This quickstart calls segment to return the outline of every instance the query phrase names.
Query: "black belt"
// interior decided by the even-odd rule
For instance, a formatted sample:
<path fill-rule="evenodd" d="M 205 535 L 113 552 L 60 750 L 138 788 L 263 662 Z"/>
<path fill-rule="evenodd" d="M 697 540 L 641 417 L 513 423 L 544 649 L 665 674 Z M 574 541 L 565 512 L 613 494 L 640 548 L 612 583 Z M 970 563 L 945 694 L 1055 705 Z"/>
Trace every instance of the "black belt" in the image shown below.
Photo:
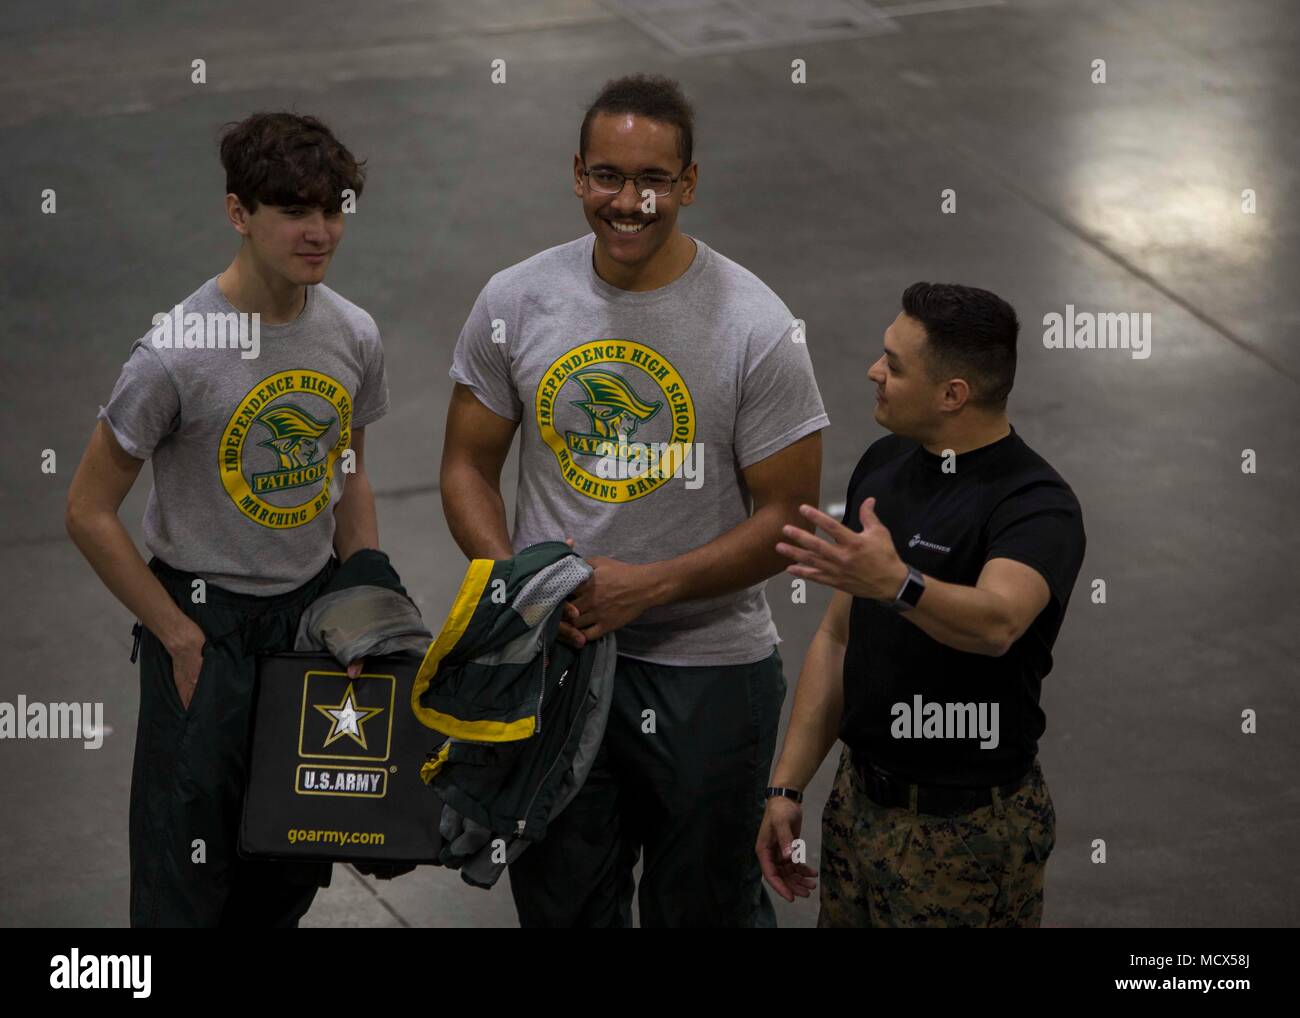
<path fill-rule="evenodd" d="M 1033 772 L 1032 767 L 1017 779 L 996 787 L 960 788 L 912 783 L 873 764 L 858 752 L 852 752 L 852 763 L 866 795 L 873 802 L 880 806 L 910 809 L 912 789 L 916 789 L 916 809 L 918 813 L 941 816 L 959 815 L 992 804 L 994 790 L 1002 797 L 1013 795 L 1027 782 Z"/>

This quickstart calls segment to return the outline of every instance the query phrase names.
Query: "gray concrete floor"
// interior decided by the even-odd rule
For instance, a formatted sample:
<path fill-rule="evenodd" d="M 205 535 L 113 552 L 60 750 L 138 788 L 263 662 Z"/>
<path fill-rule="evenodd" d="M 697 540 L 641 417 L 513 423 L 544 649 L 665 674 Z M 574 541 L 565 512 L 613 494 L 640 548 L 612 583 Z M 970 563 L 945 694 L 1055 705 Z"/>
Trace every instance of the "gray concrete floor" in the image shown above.
<path fill-rule="evenodd" d="M 1298 417 L 1297 78 L 1300 8 L 1271 0 L 1016 0 L 920 13 L 913 3 L 862 36 L 684 56 L 597 1 L 257 4 L 238 1 L 116 8 L 111 21 L 90 5 L 10 4 L 0 45 L 3 249 L 0 263 L 3 615 L 12 638 L 0 699 L 103 699 L 112 733 L 97 753 L 66 743 L 0 742 L 0 924 L 123 925 L 127 914 L 126 813 L 137 696 L 127 617 L 63 535 L 66 484 L 128 349 L 150 318 L 223 267 L 233 251 L 213 137 L 220 124 L 261 107 L 319 114 L 370 167 L 370 183 L 327 281 L 373 314 L 383 330 L 394 410 L 367 443 L 385 542 L 428 618 L 440 624 L 464 567 L 442 519 L 436 481 L 452 344 L 477 291 L 493 271 L 586 230 L 567 181 L 582 106 L 605 79 L 635 69 L 678 76 L 699 107 L 700 199 L 685 226 L 758 274 L 808 323 L 810 348 L 832 424 L 825 436 L 823 503 L 838 502 L 861 450 L 878 436 L 865 373 L 905 285 L 920 278 L 985 285 L 1011 300 L 1025 324 L 1011 420 L 1072 484 L 1083 503 L 1090 547 L 1043 695 L 1050 724 L 1040 751 L 1058 810 L 1058 844 L 1049 868 L 1045 922 L 1057 926 L 1295 925 L 1300 911 L 1291 849 L 1300 833 L 1296 724 Z M 506 887 L 485 894 L 436 869 L 382 884 L 341 868 L 308 917 L 308 925 L 513 925 Z M 1139 362 L 1118 351 L 1046 351 L 1038 322 L 1069 302 L 1082 309 L 1151 312 L 1154 356 Z M 769 585 L 791 686 L 827 596 L 792 606 L 779 579 Z M 812 925 L 816 902 L 777 905 L 782 925 Z M 809 817 L 817 817 L 833 767 L 825 764 L 810 794 Z M 147 487 L 142 479 L 123 512 L 137 532 Z M 957 190 L 958 214 L 939 214 L 940 189 Z M 38 213 L 45 187 L 58 191 L 58 215 Z M 1258 735 L 1240 734 L 1242 709 L 1258 711 Z M 790 84 L 790 61 L 806 59 L 808 84 Z M 208 84 L 189 83 L 192 59 L 207 60 Z M 1106 579 L 1108 604 L 1089 603 L 1092 579 Z M 507 60 L 507 84 L 491 84 L 489 62 Z M 1257 191 L 1258 214 L 1239 211 L 1243 188 Z M 1107 84 L 1089 82 L 1092 60 L 1107 61 Z M 57 473 L 40 472 L 41 450 L 56 450 Z M 1244 448 L 1257 450 L 1258 473 L 1240 471 Z M 1107 864 L 1089 862 L 1095 838 L 1107 842 Z"/>

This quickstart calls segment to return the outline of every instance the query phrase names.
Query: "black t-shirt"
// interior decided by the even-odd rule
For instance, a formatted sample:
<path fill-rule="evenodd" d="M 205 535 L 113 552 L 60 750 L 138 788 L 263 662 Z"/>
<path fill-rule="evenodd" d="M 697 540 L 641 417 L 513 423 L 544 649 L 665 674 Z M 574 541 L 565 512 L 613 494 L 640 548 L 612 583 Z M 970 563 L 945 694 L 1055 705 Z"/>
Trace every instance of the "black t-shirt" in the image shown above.
<path fill-rule="evenodd" d="M 871 444 L 854 470 L 846 495 L 845 525 L 861 533 L 860 508 L 866 498 L 875 496 L 875 514 L 890 532 L 901 559 L 930 578 L 973 587 L 986 561 L 1005 557 L 1031 566 L 1045 578 L 1051 593 L 1048 604 L 1018 641 L 1001 658 L 965 652 L 942 644 L 886 604 L 854 597 L 844 667 L 844 713 L 840 735 L 845 743 L 883 769 L 920 783 L 967 787 L 1005 784 L 1030 768 L 1047 721 L 1039 705 L 1041 680 L 1052 668 L 1052 649 L 1085 553 L 1081 508 L 1071 488 L 1047 462 L 1029 448 L 1013 429 L 1004 439 L 956 456 L 954 472 L 943 472 L 944 459 L 915 442 L 891 434 Z"/>

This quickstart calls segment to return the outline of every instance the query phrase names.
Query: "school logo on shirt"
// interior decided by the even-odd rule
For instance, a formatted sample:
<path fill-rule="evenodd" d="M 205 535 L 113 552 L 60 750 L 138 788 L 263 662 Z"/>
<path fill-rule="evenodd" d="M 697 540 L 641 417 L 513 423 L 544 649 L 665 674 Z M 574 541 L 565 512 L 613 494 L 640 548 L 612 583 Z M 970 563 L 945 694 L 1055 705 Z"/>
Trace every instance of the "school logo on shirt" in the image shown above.
<path fill-rule="evenodd" d="M 535 402 L 535 415 L 542 439 L 554 452 L 562 479 L 580 494 L 608 503 L 624 503 L 643 497 L 672 479 L 694 442 L 696 423 L 694 404 L 684 380 L 669 361 L 647 345 L 627 340 L 610 339 L 587 342 L 566 352 L 547 369 L 539 382 Z M 662 450 L 651 465 L 636 453 L 652 443 Z"/>
<path fill-rule="evenodd" d="M 351 399 L 345 387 L 332 377 L 316 371 L 297 369 L 279 372 L 260 381 L 243 397 L 223 433 L 218 450 L 219 470 L 223 486 L 240 512 L 252 521 L 272 529 L 290 529 L 309 523 L 332 503 L 335 461 L 350 443 Z"/>

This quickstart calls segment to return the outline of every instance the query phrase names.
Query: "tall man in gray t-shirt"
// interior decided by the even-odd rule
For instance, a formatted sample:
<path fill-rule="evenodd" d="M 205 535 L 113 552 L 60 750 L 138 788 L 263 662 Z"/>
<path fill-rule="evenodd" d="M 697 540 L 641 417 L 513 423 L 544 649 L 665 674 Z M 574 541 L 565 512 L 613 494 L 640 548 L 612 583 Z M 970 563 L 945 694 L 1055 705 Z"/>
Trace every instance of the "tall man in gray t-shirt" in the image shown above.
<path fill-rule="evenodd" d="M 635 860 L 645 850 L 639 900 L 642 925 L 775 925 L 753 852 L 785 684 L 763 583 L 786 564 L 774 550 L 785 524 L 804 525 L 797 506 L 818 500 L 824 411 L 799 323 L 779 298 L 751 273 L 680 230 L 676 215 L 695 198 L 691 108 L 674 82 L 635 76 L 608 83 L 584 118 L 573 179 L 592 234 L 543 252 L 492 277 L 476 301 L 457 343 L 450 375 L 455 381 L 440 474 L 444 508 L 457 544 L 472 558 L 505 558 L 541 540 L 568 540 L 596 571 L 571 598 L 561 637 L 576 645 L 614 631 L 619 653 L 614 700 L 603 744 L 583 790 L 537 843 L 510 866 L 512 888 L 522 925 L 629 925 Z M 519 482 L 512 541 L 498 479 L 516 429 L 521 431 Z"/>
<path fill-rule="evenodd" d="M 134 926 L 295 926 L 329 876 L 329 865 L 254 862 L 238 858 L 236 844 L 248 757 L 249 723 L 257 654 L 291 650 L 300 616 L 343 561 L 358 552 L 379 556 L 376 512 L 364 460 L 364 428 L 387 412 L 388 396 L 379 333 L 370 315 L 323 285 L 327 266 L 342 237 L 344 192 L 360 193 L 365 175 L 347 149 L 315 117 L 261 113 L 226 128 L 221 145 L 228 219 L 243 240 L 232 264 L 170 310 L 154 315 L 154 327 L 134 344 L 68 491 L 68 532 L 108 588 L 144 625 L 135 629 L 141 669 L 141 693 L 130 807 L 131 921 Z M 142 529 L 153 558 L 147 566 L 116 513 L 147 459 L 154 475 Z"/>

